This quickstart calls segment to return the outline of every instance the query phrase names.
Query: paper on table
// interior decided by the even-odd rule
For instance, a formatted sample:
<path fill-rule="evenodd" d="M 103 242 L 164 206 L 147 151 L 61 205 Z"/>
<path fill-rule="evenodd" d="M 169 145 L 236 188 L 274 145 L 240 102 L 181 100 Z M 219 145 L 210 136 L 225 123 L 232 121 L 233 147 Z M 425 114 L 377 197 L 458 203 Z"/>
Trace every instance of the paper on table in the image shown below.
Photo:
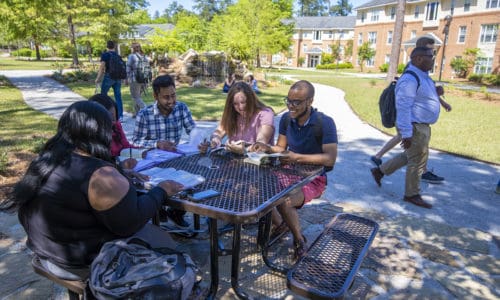
<path fill-rule="evenodd" d="M 195 174 L 182 170 L 177 170 L 173 168 L 163 168 L 155 167 L 150 169 L 142 171 L 141 174 L 150 176 L 150 180 L 145 183 L 145 187 L 148 189 L 154 186 L 163 181 L 168 180 L 172 180 L 177 182 L 183 185 L 185 189 L 191 188 L 202 183 L 206 180 L 203 176 Z"/>
<path fill-rule="evenodd" d="M 198 145 L 188 144 L 178 144 L 176 147 L 178 153 L 181 153 L 186 155 L 190 155 L 199 153 Z"/>
<path fill-rule="evenodd" d="M 145 159 L 139 160 L 137 164 L 134 168 L 134 171 L 139 172 L 146 169 L 150 168 L 162 162 L 170 160 L 182 156 L 182 154 L 173 152 L 166 151 L 158 149 L 152 149 L 147 152 L 146 157 Z"/>

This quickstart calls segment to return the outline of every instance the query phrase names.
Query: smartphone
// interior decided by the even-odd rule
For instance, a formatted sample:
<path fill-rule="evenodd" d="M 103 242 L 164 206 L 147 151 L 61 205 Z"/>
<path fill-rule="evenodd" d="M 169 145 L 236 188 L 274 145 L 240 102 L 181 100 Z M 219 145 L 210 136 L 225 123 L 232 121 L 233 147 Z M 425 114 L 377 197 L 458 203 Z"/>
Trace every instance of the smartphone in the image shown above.
<path fill-rule="evenodd" d="M 209 190 L 206 190 L 194 193 L 190 198 L 193 201 L 199 201 L 207 198 L 214 197 L 220 195 L 220 192 L 217 191 L 212 189 L 207 189 Z"/>

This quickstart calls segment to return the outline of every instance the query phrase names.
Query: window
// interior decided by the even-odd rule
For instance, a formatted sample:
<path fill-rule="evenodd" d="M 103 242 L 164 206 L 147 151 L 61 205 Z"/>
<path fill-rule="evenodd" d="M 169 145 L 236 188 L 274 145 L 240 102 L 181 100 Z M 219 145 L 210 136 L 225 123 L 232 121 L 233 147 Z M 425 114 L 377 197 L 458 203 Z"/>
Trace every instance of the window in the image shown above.
<path fill-rule="evenodd" d="M 391 8 L 390 16 L 391 20 L 394 20 L 396 15 L 396 7 L 394 6 L 392 7 Z"/>
<path fill-rule="evenodd" d="M 379 12 L 381 11 L 377 10 L 372 10 L 371 13 L 371 19 L 369 19 L 373 22 L 377 22 L 379 19 Z"/>
<path fill-rule="evenodd" d="M 497 40 L 498 24 L 491 24 L 487 25 L 482 25 L 481 28 L 480 42 L 483 43 L 496 43 Z"/>
<path fill-rule="evenodd" d="M 303 44 L 303 52 L 306 52 L 308 48 L 307 45 L 308 44 Z"/>
<path fill-rule="evenodd" d="M 410 39 L 411 39 L 415 38 L 417 34 L 416 30 L 412 30 L 410 34 Z"/>
<path fill-rule="evenodd" d="M 327 45 L 326 49 L 326 53 L 332 54 L 330 53 L 332 53 L 332 49 L 330 45 Z"/>
<path fill-rule="evenodd" d="M 458 39 L 457 43 L 463 44 L 465 42 L 466 32 L 466 26 L 460 26 L 459 29 Z"/>
<path fill-rule="evenodd" d="M 329 31 L 328 33 L 328 37 L 329 39 L 333 39 L 333 31 Z"/>
<path fill-rule="evenodd" d="M 374 59 L 373 57 L 371 58 L 370 59 L 366 61 L 366 66 L 369 67 L 373 67 L 374 65 Z"/>
<path fill-rule="evenodd" d="M 387 38 L 387 44 L 392 44 L 393 36 L 393 31 L 388 31 Z"/>
<path fill-rule="evenodd" d="M 363 24 L 366 18 L 366 13 L 364 12 L 362 12 L 361 17 L 361 21 Z"/>
<path fill-rule="evenodd" d="M 377 41 L 377 32 L 369 32 L 368 35 L 368 41 L 371 45 L 375 45 Z"/>
<path fill-rule="evenodd" d="M 432 20 L 437 20 L 439 2 L 429 2 L 431 3 L 427 3 L 427 7 L 426 18 L 425 20 L 431 21 Z"/>
<path fill-rule="evenodd" d="M 470 11 L 471 1 L 472 0 L 464 0 L 464 12 L 466 12 Z"/>
<path fill-rule="evenodd" d="M 339 39 L 344 39 L 345 33 L 342 29 L 339 33 Z"/>
<path fill-rule="evenodd" d="M 498 0 L 487 0 L 486 7 L 488 9 L 492 8 L 496 8 L 500 7 L 499 5 L 500 1 Z"/>
<path fill-rule="evenodd" d="M 420 14 L 420 6 L 416 5 L 418 6 L 415 6 L 414 17 L 416 19 L 418 19 Z"/>
<path fill-rule="evenodd" d="M 363 35 L 362 33 L 358 33 L 358 45 L 362 45 L 363 43 Z"/>
<path fill-rule="evenodd" d="M 390 54 L 386 54 L 385 56 L 384 63 L 388 63 L 386 64 L 390 63 Z"/>
<path fill-rule="evenodd" d="M 321 31 L 314 31 L 313 34 L 313 40 L 320 41 L 321 41 Z"/>
<path fill-rule="evenodd" d="M 493 58 L 491 57 L 478 57 L 476 60 L 476 62 L 474 68 L 474 73 L 479 74 L 489 74 L 492 72 L 492 68 Z"/>

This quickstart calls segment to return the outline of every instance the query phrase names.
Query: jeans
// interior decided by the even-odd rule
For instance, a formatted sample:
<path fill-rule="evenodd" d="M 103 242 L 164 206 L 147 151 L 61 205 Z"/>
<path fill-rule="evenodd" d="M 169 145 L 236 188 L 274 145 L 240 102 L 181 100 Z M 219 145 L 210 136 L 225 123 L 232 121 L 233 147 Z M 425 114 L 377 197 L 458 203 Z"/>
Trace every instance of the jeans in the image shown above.
<path fill-rule="evenodd" d="M 107 95 L 111 87 L 113 88 L 114 95 L 117 106 L 118 113 L 117 118 L 121 119 L 123 116 L 123 105 L 121 95 L 121 80 L 115 80 L 110 78 L 109 74 L 105 73 L 101 86 L 101 94 Z"/>

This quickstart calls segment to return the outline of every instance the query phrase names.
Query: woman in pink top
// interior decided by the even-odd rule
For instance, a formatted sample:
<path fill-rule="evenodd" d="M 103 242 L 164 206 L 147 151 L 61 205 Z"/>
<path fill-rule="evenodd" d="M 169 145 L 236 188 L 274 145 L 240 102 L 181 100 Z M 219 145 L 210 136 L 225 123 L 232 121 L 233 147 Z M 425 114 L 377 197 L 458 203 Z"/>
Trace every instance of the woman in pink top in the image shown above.
<path fill-rule="evenodd" d="M 273 110 L 260 101 L 249 85 L 244 82 L 235 82 L 229 91 L 226 101 L 221 121 L 218 127 L 211 136 L 210 143 L 211 147 L 220 147 L 223 137 L 227 135 L 228 139 L 226 146 L 229 150 L 242 153 L 244 144 L 252 144 L 256 142 L 260 142 L 273 145 L 275 128 L 274 127 L 274 114 Z M 200 145 L 200 150 L 204 152 L 209 144 Z"/>

